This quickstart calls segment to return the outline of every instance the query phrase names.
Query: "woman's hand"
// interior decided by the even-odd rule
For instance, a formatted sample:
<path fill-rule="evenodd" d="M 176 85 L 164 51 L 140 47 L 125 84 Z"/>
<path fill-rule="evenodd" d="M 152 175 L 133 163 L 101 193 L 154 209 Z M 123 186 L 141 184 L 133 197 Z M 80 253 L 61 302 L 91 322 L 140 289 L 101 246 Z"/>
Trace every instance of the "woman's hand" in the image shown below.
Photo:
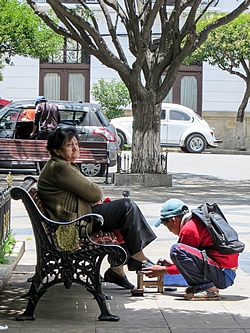
<path fill-rule="evenodd" d="M 103 201 L 101 199 L 96 202 L 91 204 L 92 208 L 93 207 L 95 206 L 103 203 Z"/>

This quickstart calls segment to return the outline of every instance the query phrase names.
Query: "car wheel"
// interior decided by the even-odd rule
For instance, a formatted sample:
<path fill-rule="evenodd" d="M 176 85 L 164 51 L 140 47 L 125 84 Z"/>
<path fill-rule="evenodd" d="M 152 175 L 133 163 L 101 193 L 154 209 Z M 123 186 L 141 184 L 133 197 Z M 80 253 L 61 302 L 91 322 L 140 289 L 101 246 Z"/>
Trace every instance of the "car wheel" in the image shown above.
<path fill-rule="evenodd" d="M 104 164 L 86 164 L 83 163 L 79 164 L 80 169 L 82 173 L 86 176 L 91 177 L 100 177 L 104 175 L 106 169 L 106 165 Z"/>
<path fill-rule="evenodd" d="M 122 131 L 118 130 L 117 129 L 118 143 L 118 144 L 121 150 L 123 148 L 124 144 L 126 141 L 126 137 L 124 133 Z"/>
<path fill-rule="evenodd" d="M 193 134 L 189 136 L 186 142 L 186 148 L 189 153 L 200 153 L 204 151 L 206 147 L 206 141 L 204 137 L 202 135 L 198 134 Z"/>

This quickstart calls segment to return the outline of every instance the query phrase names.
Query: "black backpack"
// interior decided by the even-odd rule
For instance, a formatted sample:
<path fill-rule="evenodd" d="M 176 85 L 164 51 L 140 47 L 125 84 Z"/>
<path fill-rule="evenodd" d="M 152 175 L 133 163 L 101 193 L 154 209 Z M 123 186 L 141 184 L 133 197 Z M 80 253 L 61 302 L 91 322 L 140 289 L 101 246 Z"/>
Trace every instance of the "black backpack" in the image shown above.
<path fill-rule="evenodd" d="M 238 234 L 229 224 L 224 215 L 216 203 L 210 204 L 206 203 L 201 205 L 197 208 L 192 210 L 192 216 L 198 217 L 206 226 L 212 238 L 214 245 L 213 247 L 210 247 L 210 249 L 215 249 L 222 253 L 230 254 L 243 252 L 244 248 L 245 248 L 245 244 L 241 242 L 238 238 Z"/>

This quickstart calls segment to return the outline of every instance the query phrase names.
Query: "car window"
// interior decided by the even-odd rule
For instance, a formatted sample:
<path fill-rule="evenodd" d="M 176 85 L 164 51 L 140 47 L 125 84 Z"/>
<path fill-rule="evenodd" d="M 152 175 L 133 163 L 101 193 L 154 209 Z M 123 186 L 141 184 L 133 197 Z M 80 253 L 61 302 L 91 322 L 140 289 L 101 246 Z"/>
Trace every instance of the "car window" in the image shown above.
<path fill-rule="evenodd" d="M 60 124 L 66 125 L 89 126 L 102 126 L 98 118 L 94 112 L 88 109 L 88 110 L 81 111 L 69 110 L 60 110 Z"/>
<path fill-rule="evenodd" d="M 0 111 L 0 119 L 2 116 L 6 111 L 6 110 L 10 109 L 9 108 L 8 104 L 7 106 L 2 107 Z"/>
<path fill-rule="evenodd" d="M 98 118 L 96 112 L 92 111 L 89 111 L 86 116 L 84 120 L 83 121 L 83 125 L 86 126 L 96 126 L 98 127 L 103 126 L 101 122 Z"/>
<path fill-rule="evenodd" d="M 16 124 L 16 122 L 21 119 L 21 109 L 11 109 L 3 115 L 0 121 L 0 127 L 2 128 L 9 129 L 13 129 L 14 131 Z"/>
<path fill-rule="evenodd" d="M 186 113 L 179 110 L 170 110 L 169 117 L 170 120 L 175 120 L 186 121 L 190 121 L 191 117 Z"/>
<path fill-rule="evenodd" d="M 108 127 L 110 123 L 108 119 L 105 114 L 104 110 L 103 110 L 99 108 L 100 109 L 96 109 L 95 112 L 96 116 L 98 117 L 100 122 L 101 122 L 102 126 L 107 127 Z"/>
<path fill-rule="evenodd" d="M 60 124 L 71 126 L 78 124 L 80 124 L 80 120 L 78 119 L 84 114 L 81 112 L 76 112 L 72 110 L 60 110 Z M 79 113 L 79 115 L 76 114 Z"/>

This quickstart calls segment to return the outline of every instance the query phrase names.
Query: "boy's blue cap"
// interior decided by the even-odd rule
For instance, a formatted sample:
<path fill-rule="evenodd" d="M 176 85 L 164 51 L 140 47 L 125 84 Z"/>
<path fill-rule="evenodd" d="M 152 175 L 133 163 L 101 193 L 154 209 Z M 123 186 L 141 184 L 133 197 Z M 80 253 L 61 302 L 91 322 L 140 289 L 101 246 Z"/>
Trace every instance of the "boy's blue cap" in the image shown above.
<path fill-rule="evenodd" d="M 157 227 L 161 224 L 161 220 L 167 218 L 175 216 L 178 216 L 186 214 L 189 210 L 187 206 L 182 200 L 176 199 L 168 199 L 163 205 L 161 211 L 161 215 L 159 220 L 155 223 L 155 227 Z"/>

